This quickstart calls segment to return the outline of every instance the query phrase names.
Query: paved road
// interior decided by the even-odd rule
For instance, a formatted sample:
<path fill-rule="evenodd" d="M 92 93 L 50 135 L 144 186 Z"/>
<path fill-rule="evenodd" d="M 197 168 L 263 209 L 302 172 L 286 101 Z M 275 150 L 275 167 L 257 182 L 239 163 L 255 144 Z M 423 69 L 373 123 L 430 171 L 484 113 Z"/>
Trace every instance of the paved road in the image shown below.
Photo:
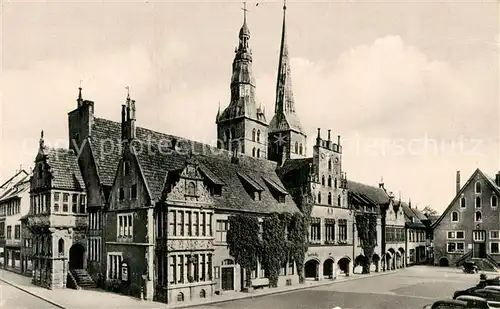
<path fill-rule="evenodd" d="M 200 309 L 304 309 L 330 309 L 338 305 L 343 309 L 420 309 L 425 305 L 431 303 L 438 298 L 449 298 L 455 290 L 462 289 L 473 285 L 479 281 L 479 275 L 467 275 L 455 269 L 448 269 L 429 267 L 412 267 L 388 275 L 351 281 L 305 290 L 225 303 L 217 304 L 210 306 L 196 307 Z"/>
<path fill-rule="evenodd" d="M 60 309 L 40 299 L 22 291 L 12 286 L 0 281 L 0 308 L 13 309 Z"/>

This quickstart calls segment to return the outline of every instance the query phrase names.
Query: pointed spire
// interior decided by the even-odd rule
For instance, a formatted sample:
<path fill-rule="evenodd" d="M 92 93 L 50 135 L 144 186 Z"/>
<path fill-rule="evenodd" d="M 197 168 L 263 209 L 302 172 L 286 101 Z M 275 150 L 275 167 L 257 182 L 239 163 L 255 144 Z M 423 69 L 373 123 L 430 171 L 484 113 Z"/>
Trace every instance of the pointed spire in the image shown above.
<path fill-rule="evenodd" d="M 39 150 L 42 151 L 45 149 L 44 138 L 44 132 L 45 131 L 41 130 L 39 144 Z"/>
<path fill-rule="evenodd" d="M 83 103 L 82 91 L 81 82 L 83 81 L 80 81 L 80 87 L 78 88 L 79 90 L 77 101 L 78 105 L 79 108 Z"/>

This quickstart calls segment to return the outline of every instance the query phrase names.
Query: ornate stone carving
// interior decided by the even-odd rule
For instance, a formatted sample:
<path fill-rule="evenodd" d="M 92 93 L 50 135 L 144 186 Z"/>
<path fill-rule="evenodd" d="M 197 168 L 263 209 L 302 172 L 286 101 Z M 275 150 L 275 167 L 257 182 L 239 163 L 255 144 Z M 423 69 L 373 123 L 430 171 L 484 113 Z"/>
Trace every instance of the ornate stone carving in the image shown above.
<path fill-rule="evenodd" d="M 203 183 L 203 179 L 196 165 L 194 164 L 190 164 L 183 170 L 177 183 L 173 185 L 171 192 L 167 196 L 167 201 L 176 202 L 176 201 L 185 203 L 187 202 L 202 203 L 213 204 L 213 200 L 210 194 L 207 189 Z M 195 185 L 195 190 L 194 195 L 188 193 L 188 186 L 192 181 Z"/>
<path fill-rule="evenodd" d="M 208 250 L 213 249 L 213 240 L 211 239 L 170 239 L 168 240 L 167 241 L 167 249 L 168 251 L 177 250 Z"/>

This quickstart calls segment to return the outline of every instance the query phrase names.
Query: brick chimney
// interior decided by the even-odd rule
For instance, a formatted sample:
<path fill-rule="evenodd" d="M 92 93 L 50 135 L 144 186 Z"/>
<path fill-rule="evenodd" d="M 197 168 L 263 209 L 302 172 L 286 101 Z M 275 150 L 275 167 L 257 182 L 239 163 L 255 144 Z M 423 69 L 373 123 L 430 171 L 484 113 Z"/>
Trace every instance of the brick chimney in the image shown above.
<path fill-rule="evenodd" d="M 457 171 L 456 174 L 456 194 L 458 194 L 461 188 L 460 172 L 461 171 Z"/>

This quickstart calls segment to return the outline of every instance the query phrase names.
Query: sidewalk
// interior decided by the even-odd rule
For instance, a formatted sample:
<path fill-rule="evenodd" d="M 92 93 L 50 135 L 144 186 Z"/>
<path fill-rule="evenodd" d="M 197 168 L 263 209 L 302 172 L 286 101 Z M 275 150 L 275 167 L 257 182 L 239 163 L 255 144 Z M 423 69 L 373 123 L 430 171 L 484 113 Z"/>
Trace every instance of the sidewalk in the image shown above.
<path fill-rule="evenodd" d="M 136 298 L 99 290 L 80 290 L 66 289 L 50 290 L 31 284 L 31 278 L 12 272 L 0 269 L 0 280 L 38 298 L 50 303 L 53 305 L 62 309 L 94 309 L 128 308 L 132 309 L 143 308 L 166 308 L 170 309 L 177 308 L 183 308 L 227 302 L 242 299 L 260 297 L 267 295 L 283 293 L 306 289 L 360 279 L 392 274 L 396 271 L 373 273 L 366 275 L 354 274 L 348 277 L 342 276 L 334 280 L 308 281 L 305 284 L 292 286 L 284 286 L 271 289 L 257 290 L 251 293 L 235 292 L 237 291 L 224 292 L 224 294 L 205 299 L 200 299 L 180 304 L 174 304 L 168 305 L 164 303 L 146 301 L 142 301 Z"/>

